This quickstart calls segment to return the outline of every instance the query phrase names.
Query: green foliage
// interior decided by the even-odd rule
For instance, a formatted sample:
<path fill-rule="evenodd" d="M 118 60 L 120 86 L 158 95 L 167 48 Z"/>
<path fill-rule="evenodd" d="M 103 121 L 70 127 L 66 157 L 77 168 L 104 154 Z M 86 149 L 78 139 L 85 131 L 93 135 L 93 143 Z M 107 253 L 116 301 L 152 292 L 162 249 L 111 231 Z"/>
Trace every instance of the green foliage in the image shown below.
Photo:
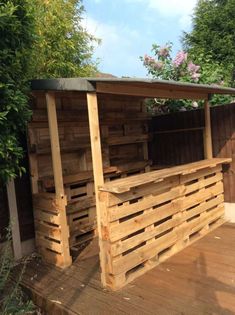
<path fill-rule="evenodd" d="M 23 0 L 11 0 L 3 2 L 0 0 L 0 35 L 1 39 L 0 44 L 0 180 L 4 182 L 11 178 L 15 177 L 24 170 L 20 165 L 20 161 L 23 155 L 23 151 L 19 143 L 19 134 L 24 131 L 26 123 L 30 116 L 30 112 L 27 105 L 27 99 L 26 95 L 27 91 L 28 69 L 29 71 L 28 62 L 30 55 L 30 49 L 33 41 L 32 26 L 32 17 L 28 14 L 27 7 L 27 1 Z"/>
<path fill-rule="evenodd" d="M 80 0 L 31 0 L 30 5 L 32 11 L 35 19 L 35 24 L 36 40 L 33 48 L 32 59 L 32 69 L 34 78 L 65 77 L 84 76 L 92 76 L 97 70 L 96 65 L 92 60 L 93 46 L 98 41 L 83 29 L 81 22 L 84 9 Z"/>
<path fill-rule="evenodd" d="M 12 256 L 11 241 L 11 231 L 12 230 L 8 229 L 7 238 L 7 242 L 5 243 L 0 251 L 0 315 L 20 315 L 27 314 L 33 310 L 34 306 L 32 302 L 26 299 L 24 295 L 20 286 L 20 284 L 25 268 L 25 264 L 23 267 L 18 273 L 18 276 L 11 280 L 13 270 L 15 266 L 14 260 Z M 14 274 L 16 273 L 14 269 Z"/>
<path fill-rule="evenodd" d="M 233 72 L 235 68 L 235 31 L 234 33 L 235 25 L 235 0 L 200 0 L 198 2 L 193 15 L 193 30 L 189 33 L 184 33 L 183 39 L 182 39 L 184 47 L 192 56 L 202 56 L 205 58 L 209 57 L 211 61 L 222 68 L 223 75 L 223 79 L 231 85 L 232 81 Z"/>
<path fill-rule="evenodd" d="M 223 71 L 223 69 L 218 62 L 212 61 L 211 55 L 204 56 L 202 53 L 195 56 L 182 50 L 178 52 L 174 58 L 172 56 L 172 43 L 168 43 L 161 47 L 161 46 L 154 44 L 152 46 L 152 50 L 153 56 L 146 55 L 140 58 L 147 70 L 149 75 L 154 78 L 159 79 L 179 81 L 184 82 L 208 84 L 221 85 L 225 85 Z M 148 101 L 148 107 L 150 111 L 155 114 L 164 112 L 184 110 L 194 108 L 202 105 L 204 103 L 199 101 L 200 102 L 185 100 L 163 100 L 156 99 Z M 229 96 L 214 96 L 211 101 L 211 105 L 229 103 L 233 99 Z"/>
<path fill-rule="evenodd" d="M 0 35 L 1 39 L 0 44 L 0 181 L 4 183 L 22 173 L 24 170 L 21 166 L 20 162 L 24 153 L 20 145 L 19 140 L 22 133 L 25 132 L 25 126 L 30 117 L 31 113 L 27 105 L 28 81 L 33 78 L 65 77 L 80 76 L 91 76 L 96 70 L 96 65 L 91 59 L 93 51 L 93 44 L 98 41 L 86 32 L 81 25 L 82 14 L 84 10 L 80 0 L 10 0 L 6 1 L 0 0 Z"/>

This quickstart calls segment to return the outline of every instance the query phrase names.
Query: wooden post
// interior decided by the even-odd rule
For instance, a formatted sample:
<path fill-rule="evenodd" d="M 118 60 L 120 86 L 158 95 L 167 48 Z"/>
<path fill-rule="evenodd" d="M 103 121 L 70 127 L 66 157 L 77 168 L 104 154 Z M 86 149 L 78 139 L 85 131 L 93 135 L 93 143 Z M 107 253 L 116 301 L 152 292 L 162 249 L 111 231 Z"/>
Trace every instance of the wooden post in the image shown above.
<path fill-rule="evenodd" d="M 211 159 L 213 156 L 212 139 L 211 130 L 211 126 L 210 109 L 210 105 L 208 100 L 205 100 L 204 107 L 205 120 L 204 139 L 204 155 L 205 159 Z"/>
<path fill-rule="evenodd" d="M 19 223 L 17 206 L 15 188 L 14 180 L 8 181 L 7 188 L 8 204 L 10 216 L 11 228 L 12 238 L 13 248 L 14 258 L 17 260 L 21 258 L 22 258 L 22 250 L 21 243 L 20 230 Z"/>
<path fill-rule="evenodd" d="M 104 182 L 102 157 L 99 122 L 98 107 L 97 97 L 96 93 L 87 93 L 88 114 L 89 120 L 89 125 L 91 145 L 93 170 L 96 200 L 96 207 L 97 223 L 99 243 L 100 255 L 101 277 L 102 284 L 105 286 L 106 284 L 106 273 L 107 259 L 106 245 L 105 235 L 108 233 L 105 233 L 106 221 L 106 216 L 107 216 L 105 203 L 102 197 L 102 192 L 99 191 L 99 186 L 103 186 Z"/>
<path fill-rule="evenodd" d="M 52 157 L 53 171 L 55 187 L 56 198 L 59 205 L 60 218 L 61 236 L 61 243 L 63 250 L 62 257 L 63 255 L 63 266 L 60 267 L 66 267 L 71 265 L 72 260 L 70 255 L 69 242 L 68 237 L 69 239 L 69 228 L 67 223 L 66 208 L 67 202 L 66 197 L 64 193 L 63 176 L 62 171 L 62 167 L 60 151 L 59 137 L 57 120 L 56 107 L 55 97 L 54 93 L 46 93 L 46 97 L 48 117 L 49 128 L 51 147 Z"/>

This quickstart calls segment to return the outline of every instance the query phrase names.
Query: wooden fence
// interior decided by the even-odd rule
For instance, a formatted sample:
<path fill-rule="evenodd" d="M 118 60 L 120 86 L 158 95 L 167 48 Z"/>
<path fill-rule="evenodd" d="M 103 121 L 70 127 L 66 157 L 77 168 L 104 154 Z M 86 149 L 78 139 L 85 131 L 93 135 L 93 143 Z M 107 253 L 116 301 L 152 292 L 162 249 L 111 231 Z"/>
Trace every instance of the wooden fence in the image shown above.
<path fill-rule="evenodd" d="M 23 165 L 27 172 L 23 174 L 21 178 L 17 178 L 15 181 L 16 200 L 17 204 L 21 240 L 22 242 L 30 239 L 34 238 L 34 227 L 32 207 L 32 202 L 30 182 L 28 160 L 27 155 L 23 161 Z M 0 184 L 0 236 L 4 236 L 7 228 L 9 224 L 9 214 L 7 193 L 7 189 Z M 22 137 L 21 142 L 22 147 L 23 147 L 25 152 L 27 152 L 26 137 Z M 4 240 L 4 237 L 1 238 Z"/>
<path fill-rule="evenodd" d="M 7 197 L 6 188 L 1 185 L 0 188 L 0 242 L 4 241 L 5 240 L 6 230 L 9 220 L 9 213 Z"/>
<path fill-rule="evenodd" d="M 202 109 L 175 113 L 154 117 L 151 122 L 151 131 L 153 136 L 152 141 L 150 144 L 150 157 L 155 165 L 167 166 L 176 165 L 193 162 L 204 158 L 203 154 L 204 150 L 203 145 L 203 137 L 204 115 Z M 213 157 L 233 157 L 235 153 L 235 103 L 226 105 L 211 107 L 212 136 L 213 146 Z M 224 176 L 225 198 L 225 202 L 235 202 L 235 159 L 233 159 L 230 168 L 226 170 Z"/>

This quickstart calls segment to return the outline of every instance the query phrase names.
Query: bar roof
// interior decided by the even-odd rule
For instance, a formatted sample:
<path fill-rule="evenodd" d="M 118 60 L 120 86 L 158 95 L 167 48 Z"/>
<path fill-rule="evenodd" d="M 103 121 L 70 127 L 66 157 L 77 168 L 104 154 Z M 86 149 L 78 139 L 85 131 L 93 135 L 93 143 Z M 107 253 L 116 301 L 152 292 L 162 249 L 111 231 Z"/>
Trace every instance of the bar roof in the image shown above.
<path fill-rule="evenodd" d="M 148 97 L 182 99 L 208 99 L 213 94 L 226 94 L 235 95 L 235 89 L 233 88 L 222 87 L 215 85 L 209 85 L 197 84 L 174 81 L 140 78 L 61 78 L 59 79 L 40 79 L 31 81 L 31 87 L 33 91 L 53 91 L 57 92 L 62 91 L 69 91 L 92 92 L 123 95 L 146 97 Z"/>

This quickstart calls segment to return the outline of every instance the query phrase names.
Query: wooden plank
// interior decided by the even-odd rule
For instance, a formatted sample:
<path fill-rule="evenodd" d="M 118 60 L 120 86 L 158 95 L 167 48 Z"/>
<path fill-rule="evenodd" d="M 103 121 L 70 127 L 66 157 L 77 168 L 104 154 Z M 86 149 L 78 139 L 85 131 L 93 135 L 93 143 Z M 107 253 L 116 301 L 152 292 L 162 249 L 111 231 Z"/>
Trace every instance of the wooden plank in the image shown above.
<path fill-rule="evenodd" d="M 224 214 L 224 206 L 220 204 L 221 205 L 219 205 L 208 213 L 206 213 L 202 216 L 200 216 L 194 220 L 189 222 L 185 228 L 184 229 L 184 234 L 187 235 L 191 235 L 198 231 L 204 227 L 208 225 L 207 224 L 212 222 L 216 220 L 216 219 L 223 218 Z"/>
<path fill-rule="evenodd" d="M 93 197 L 88 196 L 90 197 L 86 197 L 80 198 L 80 200 L 73 202 L 75 201 L 71 201 L 66 207 L 67 211 L 67 214 L 71 214 L 78 211 L 85 209 L 86 209 L 95 205 L 95 197 L 91 196 Z"/>
<path fill-rule="evenodd" d="M 219 164 L 230 163 L 231 159 L 223 159 L 215 158 L 213 159 L 209 159 L 191 163 L 184 165 L 177 166 L 166 169 L 155 171 L 150 172 L 143 174 L 137 175 L 123 179 L 118 179 L 118 180 L 106 183 L 104 186 L 100 187 L 100 190 L 104 191 L 108 191 L 116 194 L 121 193 L 128 191 L 133 187 L 159 181 L 161 181 L 165 178 L 173 176 L 182 174 L 184 175 L 192 173 L 204 168 L 209 167 L 214 167 Z"/>
<path fill-rule="evenodd" d="M 64 262 L 63 255 L 61 253 L 57 253 L 47 249 L 44 247 L 39 247 L 38 249 L 40 254 L 41 254 L 45 261 L 46 260 L 48 262 L 61 268 L 63 268 Z"/>
<path fill-rule="evenodd" d="M 222 181 L 223 177 L 221 172 L 219 172 L 214 175 L 208 178 L 197 181 L 197 182 L 190 185 L 185 186 L 184 193 L 185 195 L 197 190 L 199 190 L 205 187 L 216 183 Z"/>
<path fill-rule="evenodd" d="M 37 155 L 33 153 L 30 153 L 29 155 L 30 173 L 31 177 L 31 181 L 32 193 L 34 194 L 38 193 L 38 177 L 39 179 L 38 166 Z"/>
<path fill-rule="evenodd" d="M 199 191 L 195 193 L 189 198 L 182 199 L 181 203 L 181 207 L 182 211 L 192 207 L 206 200 L 216 196 L 223 193 L 223 183 L 221 182 L 217 182 L 214 186 L 204 190 L 203 191 Z"/>
<path fill-rule="evenodd" d="M 96 208 L 97 222 L 100 254 L 101 280 L 103 285 L 106 285 L 106 274 L 108 273 L 107 268 L 107 251 L 105 242 L 104 237 L 105 233 L 104 230 L 107 225 L 107 209 L 105 204 L 99 191 L 99 187 L 104 185 L 103 167 L 102 158 L 101 145 L 100 134 L 99 121 L 98 106 L 97 97 L 96 93 L 87 93 L 88 116 L 89 120 L 89 125 L 91 145 L 92 159 L 93 170 L 96 199 Z"/>
<path fill-rule="evenodd" d="M 208 100 L 205 100 L 204 107 L 205 120 L 204 139 L 204 153 L 205 159 L 211 159 L 213 156 L 212 140 L 211 131 L 211 126 L 210 109 L 210 105 Z"/>
<path fill-rule="evenodd" d="M 37 208 L 49 211 L 50 212 L 52 212 L 56 214 L 60 211 L 59 210 L 60 203 L 58 203 L 54 193 L 39 193 L 33 195 L 33 204 L 34 208 Z"/>
<path fill-rule="evenodd" d="M 201 177 L 204 177 L 214 173 L 221 172 L 222 168 L 222 165 L 218 165 L 213 168 L 211 168 L 211 167 L 200 170 L 196 172 L 191 173 L 183 175 L 180 176 L 180 183 L 183 184 L 187 183 Z"/>
<path fill-rule="evenodd" d="M 105 142 L 109 145 L 119 145 L 135 143 L 140 143 L 145 142 L 149 140 L 149 135 L 146 135 L 142 134 L 144 135 L 133 136 L 129 136 L 115 137 L 113 136 L 108 138 Z"/>
<path fill-rule="evenodd" d="M 46 238 L 36 231 L 36 233 L 35 234 L 37 247 L 44 247 L 42 248 L 48 249 L 57 253 L 63 254 L 63 248 L 62 244 Z"/>
<path fill-rule="evenodd" d="M 165 205 L 153 210 L 146 213 L 141 214 L 133 218 L 119 224 L 110 227 L 110 238 L 111 242 L 114 242 L 127 236 L 148 226 L 155 223 L 176 213 L 180 211 L 180 207 L 176 204 L 178 203 L 172 203 Z"/>
<path fill-rule="evenodd" d="M 18 260 L 23 257 L 22 256 L 21 240 L 20 231 L 20 227 L 19 222 L 17 205 L 16 198 L 15 185 L 14 180 L 12 180 L 7 183 L 7 189 L 8 205 L 10 217 L 11 231 L 13 247 L 14 257 L 17 261 Z"/>
<path fill-rule="evenodd" d="M 35 230 L 37 233 L 53 239 L 60 241 L 61 239 L 61 232 L 59 227 L 54 226 L 47 224 L 44 222 L 39 221 L 35 221 Z"/>
<path fill-rule="evenodd" d="M 150 230 L 145 230 L 145 231 L 130 238 L 125 239 L 120 242 L 116 242 L 111 245 L 111 252 L 112 256 L 116 256 L 121 254 L 122 253 L 131 249 L 136 246 L 137 246 L 150 239 L 157 236 L 162 233 L 172 228 L 173 228 L 179 224 L 179 219 L 177 218 L 173 218 L 154 227 Z"/>
<path fill-rule="evenodd" d="M 60 204 L 60 213 L 59 220 L 60 218 L 61 238 L 61 244 L 64 262 L 64 268 L 72 264 L 72 259 L 70 255 L 68 235 L 69 235 L 69 230 L 67 222 L 66 212 L 66 208 L 67 202 L 66 197 L 64 194 L 63 177 L 62 168 L 59 139 L 56 109 L 55 94 L 50 92 L 51 93 L 46 93 L 46 98 L 48 118 L 49 127 L 50 135 L 51 148 L 52 158 L 53 171 L 55 186 L 55 191 L 57 199 Z"/>
<path fill-rule="evenodd" d="M 223 203 L 224 202 L 224 198 L 223 194 L 219 194 L 221 195 L 215 196 L 217 197 L 213 199 L 208 201 L 203 202 L 197 206 L 190 210 L 185 212 L 182 219 L 184 220 L 188 220 L 188 219 L 201 213 L 211 208 Z"/>
<path fill-rule="evenodd" d="M 152 134 L 157 134 L 155 135 L 162 134 L 166 134 L 173 133 L 184 132 L 193 131 L 204 130 L 204 127 L 193 127 L 191 128 L 171 129 L 167 130 L 157 131 L 152 132 Z"/>
<path fill-rule="evenodd" d="M 204 187 L 211 184 L 216 183 L 222 180 L 222 175 L 223 174 L 219 173 L 214 176 L 193 184 L 188 186 L 177 186 L 174 190 L 174 188 L 166 192 L 164 192 L 154 196 L 151 195 L 144 199 L 129 205 L 113 207 L 109 208 L 109 220 L 114 221 L 124 217 L 147 209 L 160 203 L 163 203 L 170 200 L 184 195 Z M 156 189 L 155 195 L 157 191 Z"/>
<path fill-rule="evenodd" d="M 93 174 L 92 170 L 88 171 L 82 171 L 76 174 L 66 175 L 63 176 L 63 182 L 65 186 L 68 185 L 75 183 L 91 180 L 93 179 Z M 42 181 L 45 188 L 50 188 L 54 187 L 54 179 L 50 177 L 43 177 L 45 178 L 40 178 L 40 181 Z M 104 168 L 104 174 L 108 174 L 117 172 L 118 170 L 117 166 L 110 166 L 112 167 Z"/>
<path fill-rule="evenodd" d="M 158 190 L 157 189 L 152 192 L 156 194 L 154 195 L 149 194 L 151 195 L 145 197 L 145 198 L 130 204 L 126 205 L 118 206 L 109 208 L 108 213 L 109 211 L 109 219 L 111 222 L 136 213 L 145 210 L 154 206 L 171 200 L 181 196 L 181 189 L 177 188 L 176 189 L 172 188 L 165 192 L 159 192 L 159 188 L 157 186 Z"/>
<path fill-rule="evenodd" d="M 36 220 L 43 221 L 47 223 L 55 224 L 59 226 L 60 224 L 60 213 L 57 215 L 56 215 L 53 213 L 46 212 L 41 210 L 41 209 L 34 208 L 34 217 Z"/>
<path fill-rule="evenodd" d="M 58 128 L 56 110 L 55 95 L 52 93 L 46 93 L 47 108 L 48 116 L 49 128 L 50 134 L 51 148 L 53 167 L 53 172 L 55 185 L 56 195 L 59 199 L 64 197 L 64 189 L 63 182 L 62 167 L 60 149 L 59 139 Z"/>
<path fill-rule="evenodd" d="M 144 97 L 157 97 L 162 98 L 179 99 L 190 99 L 194 100 L 203 99 L 207 98 L 208 93 L 189 91 L 181 91 L 175 90 L 171 88 L 168 89 L 154 88 L 152 86 L 146 87 L 139 86 L 135 84 L 129 85 L 114 83 L 116 84 L 111 84 L 107 83 L 97 82 L 96 85 L 96 92 L 98 93 L 102 93 L 126 95 L 130 95 Z"/>
<path fill-rule="evenodd" d="M 179 178 L 178 176 L 175 176 L 164 179 L 163 181 L 156 183 L 152 183 L 140 186 L 138 186 L 128 191 L 121 194 L 115 194 L 109 193 L 108 196 L 108 205 L 109 207 L 134 199 L 142 197 L 146 195 L 153 194 L 158 194 L 163 193 L 172 188 L 177 186 L 179 183 Z"/>
<path fill-rule="evenodd" d="M 117 275 L 121 273 L 126 272 L 131 269 L 138 265 L 155 256 L 156 257 L 158 253 L 172 245 L 177 241 L 177 237 L 176 233 L 173 231 L 168 233 L 148 244 L 147 244 L 140 248 L 124 256 L 122 256 L 113 260 L 113 267 L 112 274 Z"/>

